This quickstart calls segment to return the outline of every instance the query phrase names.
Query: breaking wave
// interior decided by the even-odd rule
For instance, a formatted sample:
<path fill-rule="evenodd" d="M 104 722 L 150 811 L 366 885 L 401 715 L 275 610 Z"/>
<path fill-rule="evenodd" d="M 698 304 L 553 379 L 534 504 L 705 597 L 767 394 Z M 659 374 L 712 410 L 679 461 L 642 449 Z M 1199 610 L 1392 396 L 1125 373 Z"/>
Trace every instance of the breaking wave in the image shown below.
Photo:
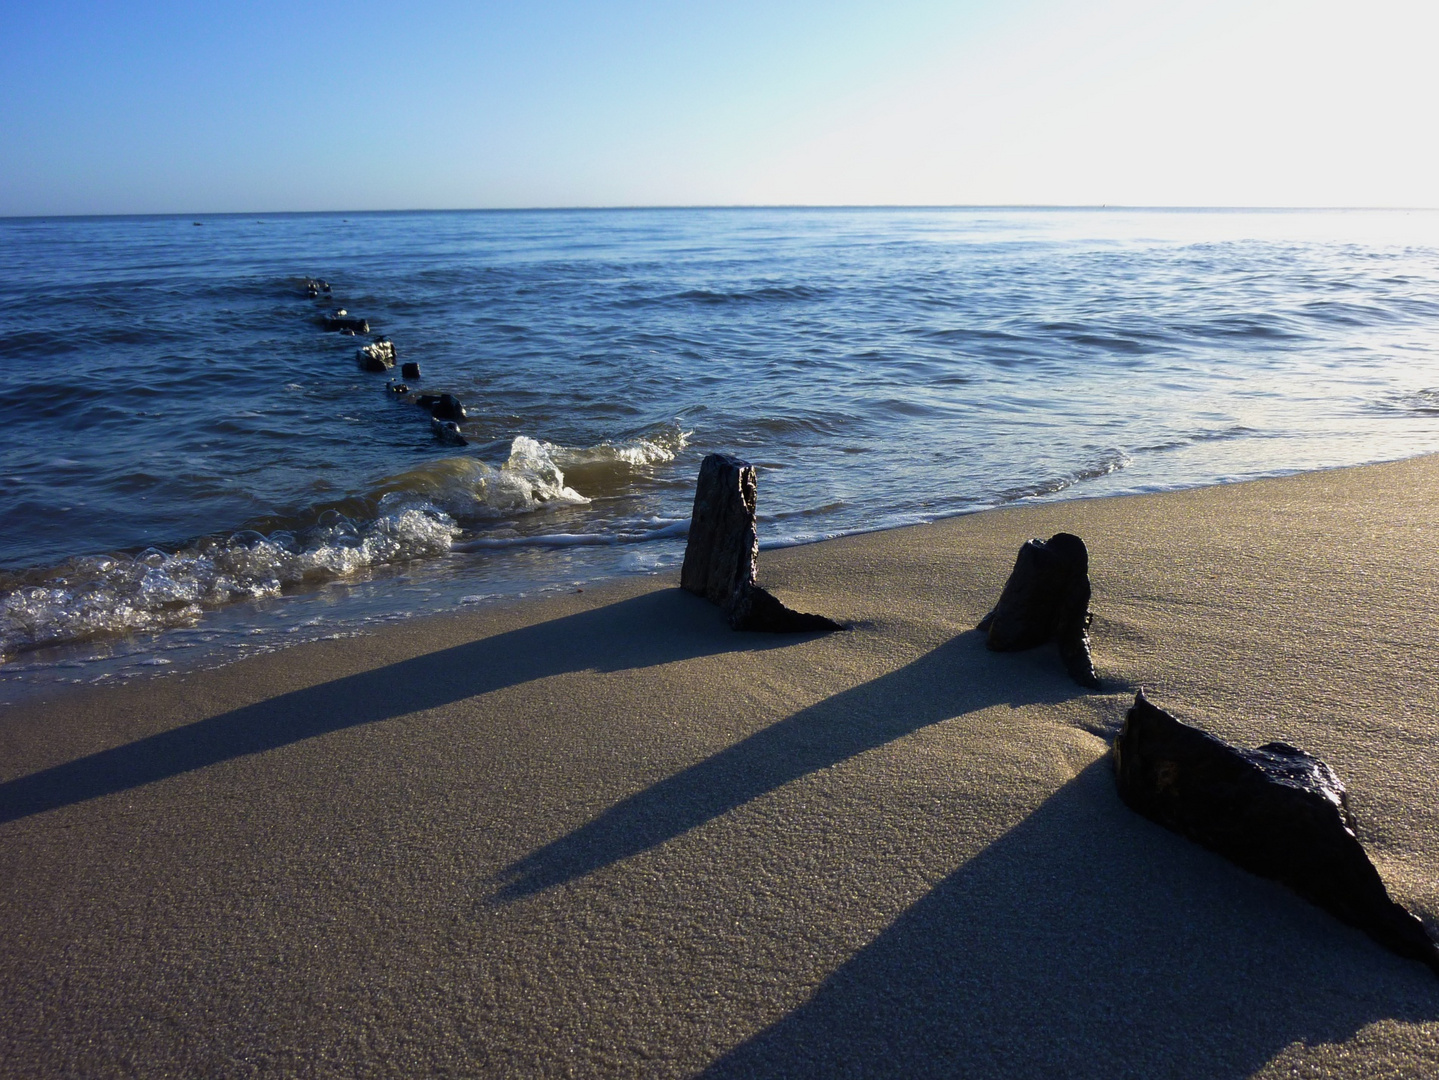
<path fill-rule="evenodd" d="M 267 535 L 247 529 L 225 536 L 206 536 L 170 552 L 152 547 L 136 555 L 117 554 L 73 558 L 52 569 L 0 577 L 0 657 L 42 645 L 80 640 L 101 634 L 162 629 L 192 623 L 206 610 L 237 600 L 277 596 L 287 589 L 352 576 L 379 566 L 447 552 L 459 528 L 444 514 L 407 506 L 359 524 L 332 510 L 315 526 L 304 531 L 276 530 Z"/>
<path fill-rule="evenodd" d="M 521 435 L 513 439 L 507 460 L 497 468 L 471 455 L 440 459 L 381 480 L 370 495 L 371 500 L 418 498 L 463 522 L 484 522 L 555 506 L 588 504 L 596 497 L 625 490 L 637 475 L 654 465 L 670 462 L 687 444 L 689 434 L 675 425 L 657 433 L 622 442 L 604 442 L 585 448 L 569 447 Z"/>
<path fill-rule="evenodd" d="M 514 439 L 509 458 L 497 468 L 473 456 L 459 456 L 440 459 L 380 480 L 366 500 L 377 504 L 409 502 L 462 521 L 479 522 L 531 512 L 548 505 L 583 505 L 591 500 L 567 485 L 564 473 L 537 440 L 522 436 Z"/>
<path fill-rule="evenodd" d="M 206 609 L 359 576 L 385 566 L 461 551 L 521 545 L 556 546 L 627 543 L 682 535 L 689 522 L 647 520 L 609 532 L 464 539 L 467 533 L 552 507 L 586 505 L 592 500 L 570 484 L 566 470 L 614 477 L 672 460 L 688 436 L 676 427 L 650 437 L 575 449 L 518 435 L 505 462 L 495 467 L 473 456 L 446 457 L 379 480 L 367 492 L 295 514 L 271 517 L 234 533 L 204 536 L 168 550 L 153 547 L 141 552 L 75 557 L 53 567 L 0 575 L 0 658 L 43 645 L 77 641 L 103 634 L 158 630 L 195 623 Z"/>

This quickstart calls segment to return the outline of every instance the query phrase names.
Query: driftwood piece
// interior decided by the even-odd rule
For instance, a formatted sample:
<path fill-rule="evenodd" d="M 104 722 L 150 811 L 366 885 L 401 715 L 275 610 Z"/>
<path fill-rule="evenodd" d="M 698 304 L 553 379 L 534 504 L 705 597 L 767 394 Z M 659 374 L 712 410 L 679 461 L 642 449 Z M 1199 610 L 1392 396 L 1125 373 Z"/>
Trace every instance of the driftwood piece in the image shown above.
<path fill-rule="evenodd" d="M 1419 960 L 1439 974 L 1439 950 L 1418 918 L 1392 899 L 1358 839 L 1345 788 L 1328 764 L 1280 741 L 1245 751 L 1184 723 L 1150 703 L 1140 692 L 1111 751 L 1120 798 L 1135 811 L 1226 857 L 1250 872 L 1281 882 L 1400 955 Z"/>
<path fill-rule="evenodd" d="M 1066 670 L 1079 685 L 1097 688 L 1100 684 L 1091 659 L 1088 633 L 1091 590 L 1088 575 L 1088 552 L 1080 537 L 1061 532 L 1047 540 L 1031 539 L 1021 547 L 1014 568 L 994 609 L 976 627 L 987 633 L 986 646 L 994 651 L 1019 651 L 1057 640 Z"/>
<path fill-rule="evenodd" d="M 756 583 L 758 544 L 756 524 L 756 473 L 753 465 L 726 454 L 709 454 L 701 463 L 680 585 L 722 606 L 733 629 L 775 632 L 831 631 L 843 628 L 826 617 L 793 611 Z"/>

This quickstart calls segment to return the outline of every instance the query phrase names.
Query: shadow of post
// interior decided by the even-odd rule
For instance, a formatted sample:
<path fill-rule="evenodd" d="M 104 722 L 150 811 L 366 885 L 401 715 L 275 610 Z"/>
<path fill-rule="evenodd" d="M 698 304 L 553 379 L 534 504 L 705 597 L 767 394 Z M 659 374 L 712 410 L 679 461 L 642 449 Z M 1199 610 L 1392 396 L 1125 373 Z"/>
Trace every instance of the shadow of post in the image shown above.
<path fill-rule="evenodd" d="M 826 699 L 764 729 L 614 805 L 588 823 L 514 863 L 500 875 L 496 899 L 504 903 L 580 877 L 661 844 L 792 781 L 884 745 L 927 726 L 996 704 L 1052 704 L 1086 694 L 1068 678 L 1050 650 L 1037 650 L 1029 656 L 1003 656 L 985 651 L 983 636 L 968 631 L 900 669 Z"/>
<path fill-rule="evenodd" d="M 268 699 L 0 784 L 0 823 L 141 786 L 241 756 L 257 754 L 328 733 L 410 714 L 545 677 L 582 670 L 617 671 L 725 652 L 778 648 L 805 638 L 733 633 L 713 606 L 676 588 L 657 592 L 405 660 Z"/>
<path fill-rule="evenodd" d="M 851 1077 L 884 1076 L 1134 1078 L 1168 1077 L 1198 1080 L 1247 1077 L 1289 1045 L 1340 1041 L 1377 1020 L 1439 1020 L 1439 982 L 1417 962 L 1399 959 L 1282 887 L 1253 876 L 1136 816 L 1118 801 L 1107 756 L 1091 765 L 1023 822 L 948 877 L 824 982 L 809 1001 L 712 1064 L 703 1075 L 713 1080 L 747 1077 Z"/>

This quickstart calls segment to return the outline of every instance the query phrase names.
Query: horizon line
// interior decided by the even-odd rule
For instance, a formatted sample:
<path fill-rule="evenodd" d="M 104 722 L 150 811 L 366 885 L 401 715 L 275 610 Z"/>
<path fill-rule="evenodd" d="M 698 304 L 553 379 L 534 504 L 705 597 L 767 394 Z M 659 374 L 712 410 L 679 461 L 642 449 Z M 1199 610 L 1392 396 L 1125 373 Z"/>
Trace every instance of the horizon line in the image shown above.
<path fill-rule="evenodd" d="M 324 210 L 161 211 L 143 212 L 0 214 L 0 221 L 21 221 L 113 218 L 219 218 L 223 217 L 324 216 L 407 214 L 619 212 L 804 210 L 1019 211 L 1093 211 L 1287 213 L 1318 212 L 1433 212 L 1439 207 L 1390 205 L 1270 205 L 1140 204 L 984 203 L 966 204 L 890 203 L 818 204 L 790 203 L 613 204 L 500 207 L 423 207 L 372 209 Z"/>

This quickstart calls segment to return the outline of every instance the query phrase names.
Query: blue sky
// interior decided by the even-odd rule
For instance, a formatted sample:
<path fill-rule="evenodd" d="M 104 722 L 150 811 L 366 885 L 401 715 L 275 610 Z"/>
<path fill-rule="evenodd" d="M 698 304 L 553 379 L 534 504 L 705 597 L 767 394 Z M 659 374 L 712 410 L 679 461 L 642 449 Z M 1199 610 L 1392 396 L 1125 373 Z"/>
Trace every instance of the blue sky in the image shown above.
<path fill-rule="evenodd" d="M 1439 36 L 1439 5 L 1393 0 L 1341 3 L 1324 0 L 1216 0 L 1203 4 L 1131 0 L 847 3 L 430 3 L 286 4 L 38 3 L 0 0 L 0 214 L 629 205 L 828 204 L 1439 205 L 1439 159 L 1432 147 L 1439 83 L 1429 51 Z"/>

